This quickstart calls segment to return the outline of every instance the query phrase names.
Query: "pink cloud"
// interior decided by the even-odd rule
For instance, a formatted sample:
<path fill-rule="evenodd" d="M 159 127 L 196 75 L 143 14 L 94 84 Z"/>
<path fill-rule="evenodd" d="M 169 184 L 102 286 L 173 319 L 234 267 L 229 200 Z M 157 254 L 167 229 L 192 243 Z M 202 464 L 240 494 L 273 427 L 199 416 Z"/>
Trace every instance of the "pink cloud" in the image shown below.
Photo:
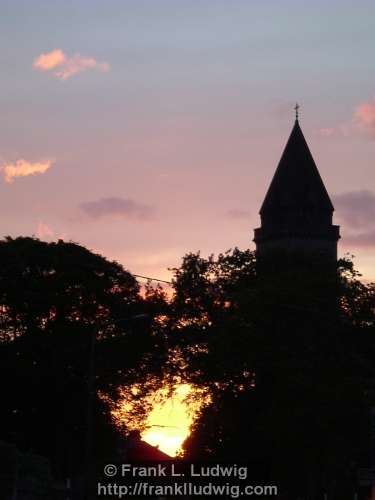
<path fill-rule="evenodd" d="M 372 99 L 357 106 L 355 111 L 354 118 L 357 124 L 375 138 L 375 96 Z"/>
<path fill-rule="evenodd" d="M 44 174 L 51 166 L 54 160 L 49 160 L 38 162 L 29 162 L 23 159 L 19 159 L 14 163 L 7 163 L 1 166 L 0 169 L 6 183 L 12 183 L 16 177 L 24 177 L 37 174 Z"/>
<path fill-rule="evenodd" d="M 351 234 L 347 235 L 343 235 L 343 244 L 346 246 L 351 246 L 355 248 L 375 248 L 375 230 L 369 231 L 353 235 Z"/>
<path fill-rule="evenodd" d="M 94 69 L 98 70 L 102 72 L 109 71 L 109 63 L 98 63 L 95 59 L 91 58 L 83 58 L 78 54 L 66 60 L 61 69 L 55 73 L 58 78 L 65 80 L 76 74 L 84 71 L 90 69 Z"/>
<path fill-rule="evenodd" d="M 47 241 L 55 241 L 61 239 L 66 239 L 66 233 L 58 234 L 47 224 L 41 221 L 40 220 L 37 227 L 37 231 L 36 235 L 39 239 Z"/>
<path fill-rule="evenodd" d="M 339 218 L 347 226 L 353 229 L 364 227 L 374 226 L 375 218 L 375 192 L 368 190 L 359 190 L 355 191 L 351 191 L 333 195 L 332 199 Z"/>
<path fill-rule="evenodd" d="M 72 76 L 87 70 L 95 70 L 103 72 L 109 71 L 110 67 L 108 63 L 104 62 L 100 63 L 93 58 L 83 57 L 79 54 L 77 54 L 68 57 L 64 52 L 59 49 L 56 49 L 48 53 L 39 55 L 35 60 L 33 64 L 34 68 L 41 71 L 52 71 L 56 77 L 62 80 L 66 80 Z"/>
<path fill-rule="evenodd" d="M 336 126 L 332 127 L 321 128 L 316 131 L 317 135 L 327 138 L 344 137 L 345 137 L 349 136 L 352 132 L 352 124 L 348 123 L 343 123 Z"/>
<path fill-rule="evenodd" d="M 342 235 L 342 244 L 346 247 L 351 246 L 354 248 L 375 248 L 375 192 L 368 190 L 357 190 L 334 195 L 332 197 L 334 205 L 337 211 L 339 222 L 343 224 L 343 229 L 349 232 Z"/>
<path fill-rule="evenodd" d="M 56 49 L 48 53 L 39 55 L 35 60 L 33 64 L 34 68 L 38 69 L 42 71 L 47 71 L 55 68 L 55 67 L 63 65 L 66 61 L 66 56 L 60 49 Z"/>
<path fill-rule="evenodd" d="M 327 138 L 332 138 L 354 136 L 365 132 L 372 137 L 375 138 L 375 96 L 373 98 L 356 106 L 351 120 L 331 127 L 321 128 L 316 131 L 317 135 Z"/>
<path fill-rule="evenodd" d="M 53 230 L 46 224 L 41 221 L 38 223 L 37 232 L 37 237 L 44 240 L 45 239 L 49 239 L 53 238 L 54 234 L 55 234 Z"/>
<path fill-rule="evenodd" d="M 333 137 L 331 136 L 335 135 L 335 128 L 331 127 L 332 128 L 322 128 L 317 131 L 319 135 L 323 136 L 324 137 Z"/>

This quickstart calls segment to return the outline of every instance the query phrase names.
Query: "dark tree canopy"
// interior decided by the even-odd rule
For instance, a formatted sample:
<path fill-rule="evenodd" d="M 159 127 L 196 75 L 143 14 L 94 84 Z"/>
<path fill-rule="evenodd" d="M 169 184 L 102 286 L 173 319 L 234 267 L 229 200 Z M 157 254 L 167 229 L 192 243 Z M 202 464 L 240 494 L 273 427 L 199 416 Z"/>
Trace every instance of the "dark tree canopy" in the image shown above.
<path fill-rule="evenodd" d="M 168 383 L 185 382 L 209 394 L 185 444 L 185 454 L 188 458 L 233 460 L 261 458 L 269 462 L 272 478 L 281 484 L 291 500 L 307 489 L 312 499 L 324 489 L 344 497 L 351 492 L 354 470 L 369 463 L 369 407 L 374 404 L 375 306 L 375 285 L 361 282 L 350 259 L 339 260 L 336 276 L 329 276 L 316 265 L 313 273 L 300 267 L 293 269 L 281 260 L 275 268 L 279 271 L 260 275 L 254 252 L 235 249 L 216 257 L 202 258 L 199 253 L 186 255 L 180 268 L 175 269 L 174 295 L 168 304 L 162 291 L 148 287 L 142 296 L 135 278 L 117 262 L 111 262 L 74 243 L 46 243 L 32 237 L 0 240 L 0 359 L 2 403 L 0 439 L 45 456 L 52 461 L 56 474 L 64 476 L 81 469 L 84 458 L 83 436 L 87 422 L 87 401 L 91 338 L 96 337 L 95 368 L 95 390 L 108 398 L 95 398 L 95 452 L 99 457 L 114 451 L 118 437 L 111 421 L 109 400 L 117 401 L 124 387 L 141 404 L 146 393 Z"/>
<path fill-rule="evenodd" d="M 203 408 L 185 445 L 185 455 L 191 458 L 207 458 L 238 459 L 263 458 L 270 462 L 272 474 L 288 491 L 290 495 L 308 491 L 312 496 L 330 489 L 338 479 L 345 494 L 349 495 L 353 473 L 359 465 L 368 466 L 369 422 L 369 408 L 374 402 L 372 388 L 375 377 L 373 361 L 375 352 L 375 285 L 361 283 L 350 259 L 339 260 L 336 278 L 327 277 L 326 270 L 310 272 L 278 265 L 280 271 L 263 276 L 258 274 L 254 252 L 235 249 L 217 257 L 202 258 L 199 254 L 187 254 L 180 268 L 175 270 L 175 296 L 171 304 L 170 339 L 178 374 L 194 386 L 208 388 L 212 401 Z"/>
<path fill-rule="evenodd" d="M 2 420 L 0 439 L 17 445 L 21 450 L 32 451 L 50 458 L 57 474 L 65 476 L 82 468 L 84 461 L 84 439 L 87 423 L 90 345 L 92 336 L 96 335 L 95 368 L 95 390 L 115 400 L 119 397 L 121 386 L 138 383 L 145 391 L 159 384 L 159 372 L 164 360 L 163 341 L 154 319 L 160 312 L 164 297 L 150 291 L 143 299 L 136 279 L 118 263 L 109 261 L 77 244 L 70 242 L 47 243 L 34 238 L 15 238 L 7 238 L 0 242 L 0 358 L 2 406 L 1 412 Z M 111 422 L 109 400 L 96 398 L 95 407 L 95 442 L 97 454 L 113 451 L 118 436 Z"/>

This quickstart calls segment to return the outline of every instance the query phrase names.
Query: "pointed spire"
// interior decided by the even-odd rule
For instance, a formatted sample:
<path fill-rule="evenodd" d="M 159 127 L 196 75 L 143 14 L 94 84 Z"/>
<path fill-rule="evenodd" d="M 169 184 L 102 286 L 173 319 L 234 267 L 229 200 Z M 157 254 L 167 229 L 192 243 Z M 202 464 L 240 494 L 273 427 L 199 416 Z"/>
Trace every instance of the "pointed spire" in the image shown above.
<path fill-rule="evenodd" d="M 299 107 L 296 103 L 296 120 L 293 128 L 263 203 L 260 212 L 262 214 L 284 210 L 291 210 L 295 211 L 308 207 L 317 211 L 326 211 L 333 212 L 334 209 L 303 134 L 298 121 L 298 111 Z"/>
<path fill-rule="evenodd" d="M 307 269 L 311 272 L 311 266 L 317 264 L 319 273 L 322 266 L 326 266 L 331 276 L 336 276 L 337 248 L 337 242 L 340 237 L 339 226 L 332 224 L 333 206 L 324 185 L 299 124 L 298 117 L 299 104 L 295 105 L 296 118 L 294 125 L 263 203 L 260 211 L 261 221 L 261 226 L 254 230 L 254 241 L 256 245 L 257 264 L 259 273 L 272 273 L 278 270 L 290 269 L 295 270 L 300 267 L 298 263 L 302 263 L 302 268 Z"/>

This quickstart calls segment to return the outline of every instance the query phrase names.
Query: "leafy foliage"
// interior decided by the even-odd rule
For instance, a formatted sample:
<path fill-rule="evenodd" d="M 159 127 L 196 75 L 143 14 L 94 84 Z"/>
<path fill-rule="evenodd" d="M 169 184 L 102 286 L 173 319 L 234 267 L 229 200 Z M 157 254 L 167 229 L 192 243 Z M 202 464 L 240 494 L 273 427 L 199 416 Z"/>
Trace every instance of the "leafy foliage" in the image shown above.
<path fill-rule="evenodd" d="M 264 458 L 269 462 L 273 476 L 292 494 L 308 490 L 313 494 L 340 479 L 345 491 L 350 492 L 351 467 L 367 463 L 369 434 L 368 411 L 373 401 L 372 387 L 375 373 L 373 364 L 375 344 L 375 285 L 362 283 L 349 258 L 340 259 L 336 276 L 314 265 L 314 272 L 278 262 L 279 272 L 258 273 L 254 252 L 235 250 L 204 260 L 199 253 L 186 255 L 180 268 L 175 270 L 175 292 L 169 326 L 173 356 L 179 360 L 176 369 L 188 384 L 209 389 L 210 397 L 194 426 L 192 434 L 185 443 L 185 454 L 191 458 Z"/>
<path fill-rule="evenodd" d="M 84 440 L 87 426 L 88 394 L 90 383 L 90 356 L 94 356 L 94 389 L 107 397 L 95 400 L 95 441 L 97 454 L 113 452 L 118 438 L 111 421 L 109 402 L 121 397 L 121 387 L 137 382 L 145 392 L 158 386 L 160 369 L 165 358 L 164 342 L 154 317 L 159 314 L 163 301 L 162 295 L 150 289 L 146 298 L 142 298 L 138 284 L 134 277 L 118 263 L 109 261 L 72 242 L 46 243 L 33 238 L 7 238 L 0 242 L 0 308 L 1 312 L 0 331 L 0 358 L 2 405 L 1 440 L 16 443 L 20 449 L 36 452 L 51 459 L 58 474 L 65 475 L 81 469 L 84 463 Z M 91 351 L 93 335 L 97 338 L 95 352 Z"/>

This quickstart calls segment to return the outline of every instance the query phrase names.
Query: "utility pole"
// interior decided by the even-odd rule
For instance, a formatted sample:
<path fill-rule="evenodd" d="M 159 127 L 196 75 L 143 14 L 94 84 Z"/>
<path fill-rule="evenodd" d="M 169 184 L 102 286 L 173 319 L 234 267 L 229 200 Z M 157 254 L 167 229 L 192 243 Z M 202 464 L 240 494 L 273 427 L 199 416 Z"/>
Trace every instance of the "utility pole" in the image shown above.
<path fill-rule="evenodd" d="M 371 493 L 371 500 L 375 500 L 375 407 L 374 405 L 371 409 L 370 414 L 370 447 L 371 459 L 370 463 L 372 480 Z"/>
<path fill-rule="evenodd" d="M 110 320 L 99 323 L 95 325 L 90 333 L 88 373 L 87 383 L 88 387 L 87 414 L 87 421 L 85 452 L 85 463 L 86 467 L 85 474 L 85 500 L 90 500 L 96 498 L 96 494 L 93 494 L 93 460 L 94 449 L 93 445 L 94 437 L 93 429 L 94 415 L 94 404 L 96 395 L 95 382 L 95 361 L 97 336 L 101 327 L 111 324 L 125 323 L 130 321 L 143 319 L 149 316 L 148 314 L 139 314 L 130 317 L 122 318 L 112 321 Z"/>
<path fill-rule="evenodd" d="M 87 406 L 86 435 L 85 451 L 86 455 L 85 459 L 86 469 L 85 482 L 86 500 L 90 500 L 93 484 L 92 485 L 93 462 L 92 458 L 93 450 L 93 416 L 95 393 L 95 357 L 96 337 L 99 329 L 99 325 L 95 326 L 90 334 L 88 374 L 87 378 L 88 390 L 87 396 L 88 396 Z"/>

